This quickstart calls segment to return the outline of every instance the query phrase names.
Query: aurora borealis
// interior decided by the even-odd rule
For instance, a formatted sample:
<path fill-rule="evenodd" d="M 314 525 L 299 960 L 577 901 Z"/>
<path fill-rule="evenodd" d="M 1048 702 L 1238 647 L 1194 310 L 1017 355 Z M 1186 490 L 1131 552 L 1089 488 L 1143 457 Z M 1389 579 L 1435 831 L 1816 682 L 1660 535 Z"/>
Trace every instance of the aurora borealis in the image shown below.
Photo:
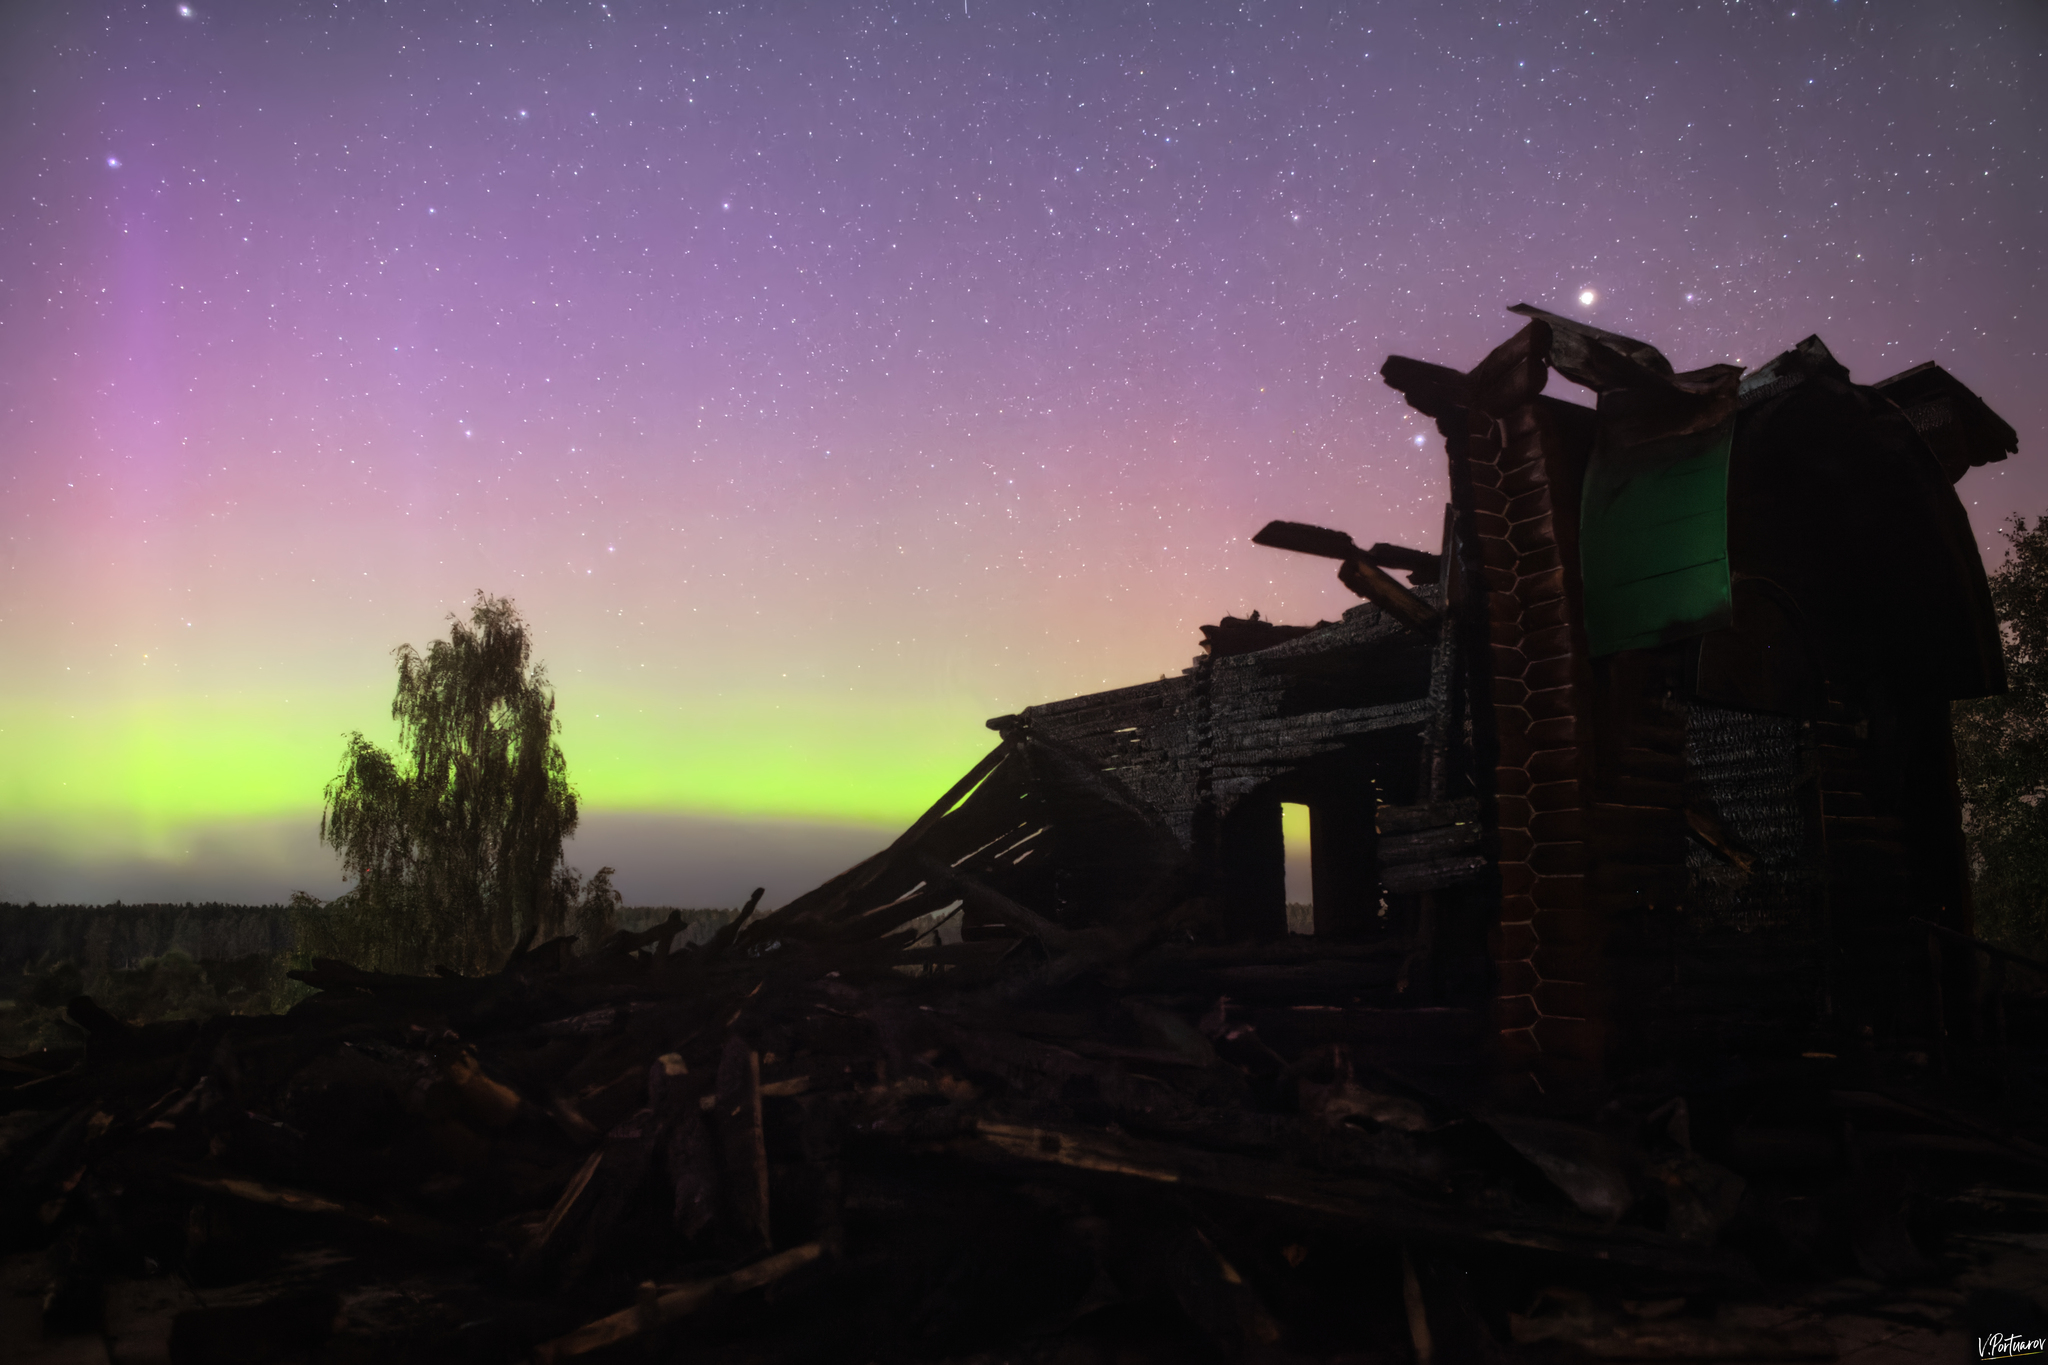
<path fill-rule="evenodd" d="M 1962 485 L 1987 554 L 2003 517 L 2048 510 L 2040 453 L 2048 17 L 2030 0 L 1935 7 L 1870 0 L 1710 3 L 917 4 L 199 3 L 9 6 L 0 21 L 0 398 L 0 900 L 270 899 L 340 886 L 312 831 L 347 730 L 388 740 L 392 646 L 427 643 L 479 587 L 517 600 L 558 689 L 564 746 L 587 813 L 571 861 L 614 864 L 630 901 L 729 904 L 763 881 L 777 904 L 907 821 L 992 743 L 984 717 L 1185 667 L 1202 624 L 1229 612 L 1314 622 L 1352 604 L 1325 564 L 1248 544 L 1276 516 L 1434 549 L 1445 495 L 1439 446 L 1375 373 L 1389 351 L 1467 366 L 1520 324 L 1501 309 L 1522 299 L 1656 342 L 1681 366 L 1764 359 L 1816 330 L 1862 381 L 1938 359 L 2019 429 L 2022 454 Z"/>

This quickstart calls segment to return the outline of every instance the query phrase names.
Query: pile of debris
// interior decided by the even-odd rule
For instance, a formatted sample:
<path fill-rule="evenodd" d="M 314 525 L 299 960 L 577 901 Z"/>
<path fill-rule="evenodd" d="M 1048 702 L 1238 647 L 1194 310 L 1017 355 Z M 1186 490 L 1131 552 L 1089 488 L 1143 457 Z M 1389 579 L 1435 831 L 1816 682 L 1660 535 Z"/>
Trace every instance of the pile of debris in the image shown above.
<path fill-rule="evenodd" d="M 114 1361 L 554 1361 L 665 1356 L 705 1361 L 1794 1360 L 1846 1354 L 1828 1314 L 1962 1331 L 1972 1310 L 2026 1331 L 2025 1277 L 2047 1265 L 2039 1054 L 2014 1047 L 2003 1074 L 2034 1138 L 1956 1098 L 1902 1082 L 1911 1061 L 1873 1055 L 1695 1056 L 1623 1086 L 1594 1114 L 1502 1113 L 1472 1065 L 1482 1024 L 1466 1010 L 1398 1007 L 1412 943 L 1219 942 L 1201 874 L 1127 792 L 1055 743 L 1017 730 L 892 847 L 773 914 L 744 914 L 699 946 L 673 921 L 576 955 L 569 940 L 523 945 L 494 977 L 388 977 L 325 961 L 300 976 L 320 993 L 287 1014 L 134 1027 L 80 996 L 68 1010 L 91 1037 L 81 1058 L 47 1054 L 0 1063 L 0 1216 L 12 1251 L 39 1250 L 46 1329 L 103 1331 Z M 958 937 L 919 927 L 958 915 Z"/>

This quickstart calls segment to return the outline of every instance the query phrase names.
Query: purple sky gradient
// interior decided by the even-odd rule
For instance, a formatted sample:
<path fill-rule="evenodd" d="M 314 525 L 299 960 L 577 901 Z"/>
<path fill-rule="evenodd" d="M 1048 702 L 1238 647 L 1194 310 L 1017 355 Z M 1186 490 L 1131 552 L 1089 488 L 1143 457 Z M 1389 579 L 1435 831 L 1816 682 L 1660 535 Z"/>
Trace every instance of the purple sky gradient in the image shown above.
<path fill-rule="evenodd" d="M 1434 548 L 1445 494 L 1440 448 L 1375 374 L 1389 351 L 1468 366 L 1519 324 L 1501 308 L 1523 299 L 1654 341 L 1681 367 L 1765 359 L 1813 331 L 1865 382 L 1935 358 L 2015 424 L 2023 453 L 1962 485 L 1987 551 L 2004 516 L 2048 510 L 2040 460 L 2048 8 L 2012 3 L 1112 4 L 201 4 L 13 5 L 0 14 L 0 744 L 0 898 L 145 897 L 151 875 L 235 891 L 334 877 L 310 825 L 347 729 L 386 733 L 392 644 L 425 642 L 477 587 L 517 598 L 553 671 L 593 847 L 613 838 L 631 900 L 736 901 L 749 874 L 694 878 L 661 822 L 741 821 L 794 848 L 804 820 L 879 829 L 907 818 L 988 745 L 981 717 L 1185 666 L 1201 623 L 1237 611 L 1312 622 L 1351 603 L 1324 567 L 1247 544 L 1273 516 Z M 233 829 L 299 820 L 299 853 L 238 864 Z M 773 731 L 788 750 L 756 763 L 746 737 Z"/>

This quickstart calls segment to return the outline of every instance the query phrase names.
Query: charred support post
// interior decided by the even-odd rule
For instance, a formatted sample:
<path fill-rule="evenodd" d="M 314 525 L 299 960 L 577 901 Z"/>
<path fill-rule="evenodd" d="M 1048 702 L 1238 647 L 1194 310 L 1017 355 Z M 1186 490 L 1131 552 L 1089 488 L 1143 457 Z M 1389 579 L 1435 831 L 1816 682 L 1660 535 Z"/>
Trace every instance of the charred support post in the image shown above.
<path fill-rule="evenodd" d="M 1239 801 L 1221 821 L 1220 853 L 1228 936 L 1234 940 L 1267 941 L 1285 937 L 1286 931 L 1285 892 L 1285 851 L 1278 797 L 1261 791 Z"/>
<path fill-rule="evenodd" d="M 1315 936 L 1319 939 L 1345 940 L 1368 936 L 1377 925 L 1376 801 L 1370 786 L 1349 787 L 1309 801 Z"/>

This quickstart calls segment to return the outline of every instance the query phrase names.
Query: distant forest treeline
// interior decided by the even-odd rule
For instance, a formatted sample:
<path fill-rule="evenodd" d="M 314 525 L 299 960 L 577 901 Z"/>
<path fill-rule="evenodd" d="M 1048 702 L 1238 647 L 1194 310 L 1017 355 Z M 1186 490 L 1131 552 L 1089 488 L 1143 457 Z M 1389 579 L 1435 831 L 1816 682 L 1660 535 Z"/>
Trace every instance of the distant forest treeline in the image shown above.
<path fill-rule="evenodd" d="M 84 905 L 0 904 L 0 975 L 15 976 L 58 961 L 70 961 L 88 978 L 113 970 L 133 970 L 146 961 L 175 951 L 199 962 L 226 962 L 258 955 L 273 957 L 290 954 L 297 948 L 297 920 L 287 904 L 244 905 L 208 902 Z M 614 914 L 618 928 L 637 930 L 653 926 L 680 908 L 692 942 L 708 939 L 738 908 L 622 907 Z"/>
<path fill-rule="evenodd" d="M 200 1018 L 223 1012 L 254 1014 L 282 1012 L 312 992 L 285 974 L 311 958 L 300 942 L 304 911 L 287 904 L 247 905 L 217 903 L 76 905 L 0 904 L 0 1056 L 15 1056 L 47 1048 L 75 1048 L 85 1036 L 67 1016 L 65 1006 L 78 995 L 89 995 L 118 1017 L 139 1021 Z M 734 908 L 620 907 L 613 917 L 618 929 L 640 930 L 659 924 L 679 909 L 687 925 L 681 939 L 704 943 L 739 912 Z"/>

